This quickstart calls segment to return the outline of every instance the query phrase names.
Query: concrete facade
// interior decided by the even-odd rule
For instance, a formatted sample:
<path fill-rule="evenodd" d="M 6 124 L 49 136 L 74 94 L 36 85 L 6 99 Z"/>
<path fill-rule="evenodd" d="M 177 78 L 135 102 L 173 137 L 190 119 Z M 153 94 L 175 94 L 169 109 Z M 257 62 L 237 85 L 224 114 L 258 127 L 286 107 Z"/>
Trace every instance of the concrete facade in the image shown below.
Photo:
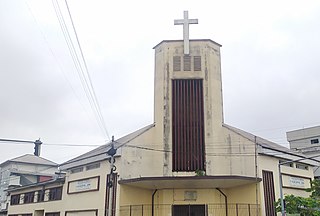
<path fill-rule="evenodd" d="M 222 94 L 220 45 L 212 40 L 190 40 L 190 61 L 186 67 L 191 65 L 190 70 L 184 70 L 183 62 L 175 68 L 174 56 L 184 58 L 183 41 L 163 41 L 154 47 L 155 51 L 155 90 L 154 123 L 121 138 L 112 143 L 107 144 L 62 164 L 60 168 L 66 172 L 61 201 L 39 203 L 15 205 L 9 208 L 9 214 L 16 215 L 32 213 L 36 216 L 35 211 L 42 209 L 41 216 L 47 215 L 51 212 L 57 212 L 61 215 L 90 215 L 107 216 L 111 205 L 111 216 L 140 216 L 145 215 L 156 216 L 174 216 L 187 210 L 186 215 L 226 215 L 230 216 L 241 215 L 273 215 L 274 201 L 279 198 L 279 174 L 278 165 L 280 161 L 290 161 L 300 159 L 304 167 L 288 166 L 282 168 L 284 193 L 307 196 L 304 189 L 309 187 L 313 174 L 312 167 L 318 164 L 317 161 L 305 159 L 301 154 L 231 126 L 224 123 Z M 205 168 L 201 170 L 185 171 L 177 171 L 173 169 L 173 155 L 172 82 L 176 79 L 193 79 L 202 80 L 204 125 Z M 115 164 L 116 170 L 111 171 L 109 156 L 105 153 L 113 146 L 118 149 L 115 158 Z M 34 189 L 11 190 L 11 197 Z M 31 204 L 34 212 L 29 209 L 23 207 Z M 195 64 L 195 55 L 200 62 Z"/>

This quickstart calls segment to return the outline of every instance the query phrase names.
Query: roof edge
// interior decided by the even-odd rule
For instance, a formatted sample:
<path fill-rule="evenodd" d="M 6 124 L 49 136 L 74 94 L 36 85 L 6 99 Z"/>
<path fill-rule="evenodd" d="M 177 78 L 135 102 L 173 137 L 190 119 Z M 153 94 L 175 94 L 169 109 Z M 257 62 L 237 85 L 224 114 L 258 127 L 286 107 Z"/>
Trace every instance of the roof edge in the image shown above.
<path fill-rule="evenodd" d="M 122 144 L 117 148 L 119 148 L 123 146 L 132 140 L 138 137 L 147 131 L 154 127 L 155 127 L 155 123 L 151 123 L 153 124 L 150 124 L 126 135 L 114 141 L 116 143 L 118 142 Z M 93 155 L 86 157 L 83 158 L 85 155 L 95 151 L 103 146 L 111 146 L 111 142 L 108 143 L 103 145 L 102 145 L 92 150 L 78 156 L 63 163 L 62 163 L 59 165 L 60 167 L 77 162 L 91 158 L 97 156 L 101 155 L 101 153 Z M 124 139 L 127 137 L 129 137 L 134 134 L 137 133 L 135 136 L 130 139 L 127 140 L 123 143 L 119 142 L 119 140 Z M 102 153 L 105 154 L 106 154 L 106 152 Z M 139 133 L 137 132 L 142 131 Z"/>
<path fill-rule="evenodd" d="M 222 45 L 210 39 L 192 39 L 188 41 L 191 41 L 189 42 L 198 41 L 204 41 L 213 43 L 219 46 L 220 47 L 222 47 Z M 162 41 L 158 43 L 158 44 L 153 47 L 153 49 L 154 49 L 159 46 L 159 45 L 163 43 L 174 42 L 183 42 L 183 40 L 162 40 Z"/>

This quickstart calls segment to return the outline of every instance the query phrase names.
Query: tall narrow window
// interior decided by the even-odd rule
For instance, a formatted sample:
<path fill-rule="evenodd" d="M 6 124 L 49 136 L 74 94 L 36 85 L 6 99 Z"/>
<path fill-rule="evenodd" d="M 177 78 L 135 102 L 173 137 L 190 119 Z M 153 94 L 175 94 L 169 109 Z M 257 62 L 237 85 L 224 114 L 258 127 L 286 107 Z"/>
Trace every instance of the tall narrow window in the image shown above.
<path fill-rule="evenodd" d="M 54 188 L 51 188 L 49 191 L 49 199 L 47 199 L 51 201 L 56 200 L 61 200 L 62 196 L 62 187 L 58 187 Z"/>
<path fill-rule="evenodd" d="M 275 207 L 274 202 L 275 204 L 275 196 L 274 187 L 273 172 L 269 171 L 264 171 L 264 170 L 262 171 L 263 179 L 264 196 L 265 202 L 265 215 L 268 216 L 276 216 Z"/>
<path fill-rule="evenodd" d="M 24 201 L 25 205 L 27 203 L 33 203 L 34 201 L 34 196 L 35 192 L 28 192 L 30 193 L 25 193 L 24 196 Z"/>
<path fill-rule="evenodd" d="M 41 202 L 44 201 L 45 194 L 45 190 L 38 190 L 37 197 L 37 202 Z"/>
<path fill-rule="evenodd" d="M 16 194 L 18 195 L 11 195 L 11 199 L 10 204 L 12 205 L 16 205 L 20 204 L 20 194 Z"/>
<path fill-rule="evenodd" d="M 205 170 L 205 153 L 204 130 L 203 84 L 201 79 L 177 79 L 172 81 L 172 118 L 173 138 L 172 136 L 173 144 L 173 155 L 172 153 L 173 161 L 173 171 L 188 171 Z"/>

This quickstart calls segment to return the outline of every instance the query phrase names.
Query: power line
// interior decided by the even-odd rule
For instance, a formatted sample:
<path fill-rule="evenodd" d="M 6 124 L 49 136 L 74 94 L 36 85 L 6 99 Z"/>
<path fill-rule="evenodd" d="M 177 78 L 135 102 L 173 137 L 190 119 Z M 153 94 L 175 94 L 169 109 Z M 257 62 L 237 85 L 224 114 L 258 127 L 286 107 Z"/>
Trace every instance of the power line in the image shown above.
<path fill-rule="evenodd" d="M 89 72 L 87 65 L 81 46 L 78 36 L 73 20 L 69 7 L 67 0 L 65 0 L 65 1 L 67 8 L 68 13 L 70 18 L 74 33 L 75 33 L 76 40 L 81 54 L 81 57 L 85 67 L 86 76 L 87 76 L 89 82 L 85 82 L 88 87 L 90 95 L 93 100 L 94 104 L 96 110 L 102 126 L 109 140 L 111 140 L 110 139 L 105 123 L 100 107 L 97 98 L 96 93 L 95 93 L 91 78 Z M 87 80 L 85 79 L 84 79 L 85 81 Z"/>
<path fill-rule="evenodd" d="M 89 116 L 88 112 L 84 105 L 81 101 L 75 90 L 72 85 L 70 81 L 67 77 L 60 62 L 59 63 L 58 59 L 53 50 L 49 44 L 49 43 L 45 34 L 41 29 L 39 24 L 27 1 L 25 1 L 26 4 L 29 11 L 32 16 L 33 20 L 38 28 L 39 32 L 41 33 L 42 37 L 50 52 L 58 66 L 60 71 L 62 74 L 64 78 L 68 84 L 68 85 L 71 89 L 73 93 L 77 99 L 80 104 L 83 108 L 87 115 Z"/>
<path fill-rule="evenodd" d="M 85 67 L 85 71 L 89 81 L 89 84 L 91 90 L 90 93 L 92 93 L 93 101 L 95 102 L 95 106 L 99 117 L 101 121 L 103 127 L 110 141 L 110 139 L 109 134 L 108 134 L 104 119 L 100 108 L 99 103 L 97 99 L 96 93 L 95 93 L 91 78 L 87 65 L 81 46 L 78 36 L 73 20 L 69 7 L 67 0 L 65 0 L 66 5 L 73 29 L 81 55 Z M 87 84 L 88 86 L 88 83 L 86 83 Z"/>
<path fill-rule="evenodd" d="M 76 31 L 69 8 L 66 1 L 69 16 L 72 24 L 73 29 L 81 55 L 82 63 L 79 58 L 71 37 L 66 23 L 59 4 L 57 0 L 52 0 L 53 5 L 64 37 L 77 72 L 83 88 L 91 108 L 94 114 L 96 120 L 101 130 L 106 137 L 110 140 L 110 139 L 100 107 L 94 90 L 88 70 L 88 69 L 82 50 Z M 81 66 L 84 65 L 84 69 L 83 66 Z"/>

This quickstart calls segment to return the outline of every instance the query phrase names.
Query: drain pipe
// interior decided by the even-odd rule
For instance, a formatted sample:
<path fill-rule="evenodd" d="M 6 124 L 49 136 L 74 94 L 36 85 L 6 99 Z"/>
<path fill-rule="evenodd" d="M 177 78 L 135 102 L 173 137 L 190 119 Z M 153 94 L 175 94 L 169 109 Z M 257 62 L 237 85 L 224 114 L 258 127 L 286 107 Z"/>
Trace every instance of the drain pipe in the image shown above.
<path fill-rule="evenodd" d="M 154 197 L 157 191 L 157 190 L 156 188 L 152 195 L 152 212 L 151 216 L 154 216 Z"/>
<path fill-rule="evenodd" d="M 226 216 L 228 216 L 228 203 L 226 194 L 222 192 L 222 191 L 218 188 L 215 189 L 218 190 L 225 198 L 225 206 Z"/>

